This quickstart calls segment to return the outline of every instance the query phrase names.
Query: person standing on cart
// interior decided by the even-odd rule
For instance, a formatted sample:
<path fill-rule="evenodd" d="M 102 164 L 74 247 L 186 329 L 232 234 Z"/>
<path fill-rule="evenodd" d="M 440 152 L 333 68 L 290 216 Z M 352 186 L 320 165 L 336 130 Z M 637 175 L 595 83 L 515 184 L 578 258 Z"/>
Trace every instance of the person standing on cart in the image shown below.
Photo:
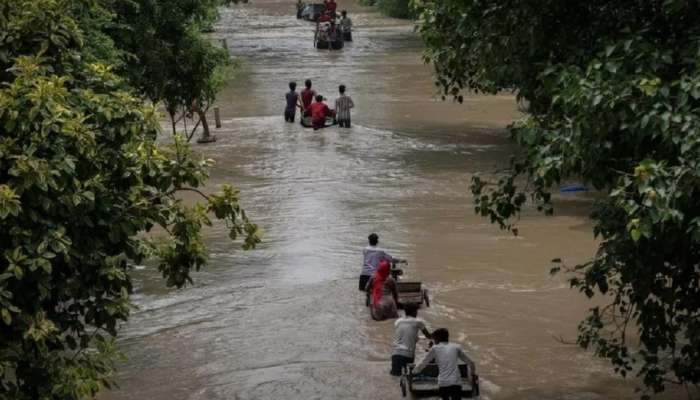
<path fill-rule="evenodd" d="M 337 9 L 337 3 L 333 0 L 324 0 L 325 8 L 325 13 L 335 18 Z"/>
<path fill-rule="evenodd" d="M 368 236 L 369 245 L 363 249 L 363 264 L 361 274 L 359 278 L 359 290 L 365 292 L 368 281 L 377 269 L 381 261 L 386 261 L 390 263 L 398 262 L 399 260 L 394 258 L 383 249 L 378 247 L 379 236 L 375 233 L 373 233 Z"/>
<path fill-rule="evenodd" d="M 396 320 L 395 322 L 393 347 L 391 357 L 391 375 L 398 376 L 402 374 L 404 367 L 415 362 L 415 352 L 416 344 L 419 338 L 419 332 L 423 332 L 426 338 L 432 338 L 422 319 L 417 318 L 418 306 L 411 304 L 404 305 L 405 316 Z"/>
<path fill-rule="evenodd" d="M 462 400 L 462 388 L 461 384 L 462 380 L 459 368 L 459 361 L 461 360 L 467 364 L 470 376 L 474 374 L 475 370 L 475 365 L 467 355 L 459 344 L 449 342 L 449 331 L 443 327 L 433 332 L 432 337 L 436 344 L 431 349 L 419 365 L 415 367 L 413 374 L 417 375 L 430 363 L 434 361 L 437 365 L 439 370 L 438 381 L 439 393 L 442 400 Z"/>

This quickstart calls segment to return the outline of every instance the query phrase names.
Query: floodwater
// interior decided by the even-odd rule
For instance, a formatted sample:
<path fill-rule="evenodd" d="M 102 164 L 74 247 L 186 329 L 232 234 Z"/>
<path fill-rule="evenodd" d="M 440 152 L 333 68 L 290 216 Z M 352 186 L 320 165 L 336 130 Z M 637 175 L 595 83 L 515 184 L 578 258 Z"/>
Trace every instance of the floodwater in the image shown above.
<path fill-rule="evenodd" d="M 136 271 L 135 310 L 119 342 L 129 359 L 118 371 L 119 389 L 102 395 L 101 399 L 401 399 L 398 381 L 388 375 L 392 322 L 372 322 L 356 285 L 367 235 L 377 231 L 382 245 L 396 256 L 408 259 L 407 276 L 425 282 L 432 296 L 432 306 L 420 312 L 431 328 L 447 327 L 475 361 L 482 380 L 482 399 L 634 399 L 635 382 L 614 377 L 608 364 L 556 337 L 574 341 L 577 323 L 591 304 L 559 278 L 549 277 L 550 260 L 560 256 L 568 265 L 588 259 L 596 248 L 586 216 L 591 200 L 583 196 L 561 196 L 554 218 L 527 211 L 520 222 L 520 237 L 512 236 L 474 214 L 468 184 L 472 173 L 503 168 L 511 152 L 504 127 L 519 116 L 513 96 L 467 97 L 463 105 L 440 101 L 429 68 L 421 62 L 421 45 L 409 23 L 385 18 L 366 8 L 344 2 L 356 24 L 355 42 L 336 53 L 312 48 L 313 25 L 295 19 L 293 1 L 255 0 L 223 10 L 216 36 L 226 39 L 232 55 L 243 60 L 242 68 L 219 99 L 225 126 L 216 131 L 217 143 L 196 148 L 215 160 L 210 189 L 230 181 L 242 189 L 242 201 L 252 218 L 265 230 L 264 242 L 256 251 L 244 252 L 227 240 L 225 227 L 217 224 L 205 234 L 211 253 L 209 267 L 194 276 L 197 284 L 182 290 L 166 290 L 156 270 L 146 268 Z M 283 97 L 290 79 L 301 83 L 310 77 L 318 91 L 334 100 L 338 83 L 346 84 L 355 104 L 352 130 L 331 128 L 316 132 L 282 121 Z"/>

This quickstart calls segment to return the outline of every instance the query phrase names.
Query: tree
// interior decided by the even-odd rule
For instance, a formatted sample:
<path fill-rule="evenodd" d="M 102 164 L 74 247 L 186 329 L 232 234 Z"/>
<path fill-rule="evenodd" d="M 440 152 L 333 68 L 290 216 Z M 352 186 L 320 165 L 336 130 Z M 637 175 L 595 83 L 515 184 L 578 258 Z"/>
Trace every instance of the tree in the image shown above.
<path fill-rule="evenodd" d="M 406 19 L 413 18 L 415 14 L 410 4 L 411 0 L 360 0 L 361 5 L 376 6 L 379 11 L 388 16 L 396 18 L 401 18 Z"/>
<path fill-rule="evenodd" d="M 606 195 L 595 203 L 591 217 L 601 246 L 591 261 L 568 269 L 570 285 L 589 297 L 602 296 L 608 305 L 593 308 L 579 327 L 578 344 L 611 361 L 615 370 L 624 376 L 634 371 L 653 392 L 662 391 L 668 382 L 697 386 L 700 381 L 700 110 L 700 29 L 696 20 L 700 12 L 699 3 L 681 0 L 651 1 L 636 0 L 575 2 L 510 0 L 499 1 L 443 0 L 414 2 L 421 12 L 418 28 L 427 47 L 425 60 L 433 63 L 442 93 L 461 101 L 463 91 L 485 92 L 514 91 L 529 106 L 528 116 L 510 128 L 511 136 L 520 148 L 512 160 L 511 169 L 495 182 L 474 175 L 471 185 L 477 212 L 505 229 L 514 229 L 513 220 L 529 201 L 546 214 L 553 214 L 551 189 L 565 180 L 580 179 Z"/>
<path fill-rule="evenodd" d="M 91 396 L 110 383 L 114 360 L 120 358 L 113 341 L 119 323 L 127 320 L 130 308 L 129 295 L 132 289 L 130 273 L 135 264 L 155 257 L 168 286 L 181 287 L 191 281 L 190 272 L 201 268 L 207 260 L 200 229 L 210 224 L 209 212 L 229 225 L 232 240 L 242 236 L 244 249 L 254 247 L 259 241 L 257 227 L 247 219 L 234 188 L 226 185 L 219 193 L 207 194 L 202 191 L 211 162 L 192 153 L 179 136 L 170 146 L 160 147 L 155 140 L 159 129 L 155 107 L 133 93 L 128 84 L 99 59 L 113 59 L 116 49 L 105 34 L 84 31 L 80 28 L 102 26 L 110 12 L 91 0 L 16 0 L 0 2 L 0 215 L 0 399 L 80 399 Z M 177 197 L 180 191 L 200 192 L 205 202 L 189 205 Z M 162 240 L 147 234 L 156 226 L 166 233 Z"/>
<path fill-rule="evenodd" d="M 208 0 L 197 1 L 185 0 L 104 0 L 112 2 L 110 6 L 115 15 L 114 28 L 109 30 L 117 48 L 123 51 L 123 74 L 134 87 L 154 102 L 163 102 L 171 120 L 173 134 L 177 133 L 176 123 L 196 114 L 198 120 L 191 132 L 185 132 L 189 142 L 201 123 L 204 130 L 204 137 L 209 137 L 209 130 L 205 114 L 225 82 L 222 78 L 231 66 L 228 50 L 215 45 L 203 35 L 202 31 L 211 29 L 212 22 L 217 16 L 217 6 L 238 1 Z"/>

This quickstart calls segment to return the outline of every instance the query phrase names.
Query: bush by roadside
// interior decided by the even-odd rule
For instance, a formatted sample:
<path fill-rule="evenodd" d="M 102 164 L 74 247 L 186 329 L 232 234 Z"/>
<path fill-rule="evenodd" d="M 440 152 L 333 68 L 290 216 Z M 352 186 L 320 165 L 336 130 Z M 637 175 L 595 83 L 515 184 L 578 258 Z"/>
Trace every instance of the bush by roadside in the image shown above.
<path fill-rule="evenodd" d="M 410 19 L 415 17 L 415 14 L 412 9 L 410 4 L 410 0 L 360 0 L 360 4 L 370 6 L 376 6 L 379 11 L 388 16 L 396 18 Z"/>

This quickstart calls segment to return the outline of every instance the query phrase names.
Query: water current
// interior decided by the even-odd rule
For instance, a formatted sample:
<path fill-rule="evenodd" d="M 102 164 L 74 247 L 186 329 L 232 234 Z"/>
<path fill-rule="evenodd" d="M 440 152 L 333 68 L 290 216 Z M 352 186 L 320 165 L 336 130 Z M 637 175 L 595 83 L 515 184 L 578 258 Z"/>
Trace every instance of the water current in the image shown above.
<path fill-rule="evenodd" d="M 372 322 L 356 285 L 368 233 L 378 232 L 381 244 L 394 255 L 408 260 L 407 276 L 426 283 L 434 303 L 419 313 L 431 328 L 447 327 L 475 361 L 482 380 L 482 399 L 634 399 L 635 382 L 614 377 L 610 366 L 577 347 L 555 339 L 574 340 L 577 324 L 591 304 L 562 279 L 549 277 L 550 260 L 558 256 L 570 264 L 586 260 L 596 248 L 586 217 L 591 199 L 581 195 L 560 195 L 554 218 L 527 211 L 520 222 L 520 236 L 514 237 L 474 214 L 468 183 L 475 171 L 494 171 L 506 165 L 510 152 L 505 126 L 520 117 L 513 96 L 468 96 L 463 104 L 440 101 L 430 67 L 423 64 L 421 43 L 408 22 L 386 18 L 368 8 L 341 0 L 339 8 L 347 8 L 355 24 L 354 42 L 337 52 L 313 49 L 313 24 L 295 19 L 293 0 L 253 0 L 249 3 L 222 9 L 215 37 L 226 38 L 231 54 L 243 62 L 238 74 L 218 99 L 225 126 L 215 132 L 218 142 L 196 148 L 215 160 L 210 189 L 231 181 L 242 190 L 243 203 L 252 218 L 265 230 L 264 243 L 255 251 L 243 252 L 227 239 L 225 227 L 216 225 L 205 234 L 211 253 L 209 267 L 195 275 L 195 285 L 182 290 L 166 290 L 157 272 L 147 267 L 136 271 L 135 310 L 119 341 L 129 361 L 119 366 L 119 388 L 101 395 L 106 400 L 141 399 L 400 399 L 399 382 L 388 375 L 392 322 Z M 352 129 L 330 128 L 317 132 L 284 122 L 281 114 L 288 81 L 302 82 L 310 77 L 317 91 L 334 100 L 339 83 L 346 84 L 355 104 Z"/>

